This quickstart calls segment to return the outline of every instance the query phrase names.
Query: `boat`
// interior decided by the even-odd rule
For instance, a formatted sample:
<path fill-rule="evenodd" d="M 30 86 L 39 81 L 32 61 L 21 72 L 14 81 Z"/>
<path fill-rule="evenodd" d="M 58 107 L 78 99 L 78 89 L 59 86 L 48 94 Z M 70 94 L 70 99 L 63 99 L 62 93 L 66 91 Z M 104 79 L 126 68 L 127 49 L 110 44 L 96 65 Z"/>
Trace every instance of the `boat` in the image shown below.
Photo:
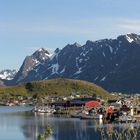
<path fill-rule="evenodd" d="M 52 113 L 53 114 L 56 110 L 55 109 L 48 106 L 44 106 L 36 107 L 36 105 L 32 111 L 34 112 L 43 113 Z"/>
<path fill-rule="evenodd" d="M 132 117 L 132 116 L 125 114 L 121 115 L 123 116 L 119 116 L 118 121 L 122 123 L 129 122 L 136 122 L 136 118 Z"/>
<path fill-rule="evenodd" d="M 84 115 L 88 115 L 89 113 L 89 112 L 85 110 L 81 110 L 72 114 L 71 115 L 72 118 L 80 118 Z"/>
<path fill-rule="evenodd" d="M 94 113 L 90 113 L 92 114 L 85 114 L 80 117 L 80 119 L 102 119 L 103 115 L 99 114 L 95 113 L 97 114 Z"/>

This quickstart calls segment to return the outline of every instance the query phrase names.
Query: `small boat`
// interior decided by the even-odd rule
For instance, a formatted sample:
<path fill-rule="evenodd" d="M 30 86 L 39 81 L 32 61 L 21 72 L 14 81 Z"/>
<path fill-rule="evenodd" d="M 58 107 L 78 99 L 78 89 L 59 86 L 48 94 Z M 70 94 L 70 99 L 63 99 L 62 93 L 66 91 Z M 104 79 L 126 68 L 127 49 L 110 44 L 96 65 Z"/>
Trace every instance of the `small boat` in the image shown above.
<path fill-rule="evenodd" d="M 85 110 L 81 110 L 72 114 L 71 115 L 72 118 L 80 118 L 84 115 L 88 115 L 89 113 L 89 112 Z"/>
<path fill-rule="evenodd" d="M 94 113 L 90 114 L 86 114 L 81 116 L 81 119 L 102 119 L 102 115 L 101 114 L 97 114 Z"/>
<path fill-rule="evenodd" d="M 118 121 L 122 123 L 129 122 L 136 122 L 136 118 L 133 117 L 129 115 L 124 114 L 118 118 Z"/>

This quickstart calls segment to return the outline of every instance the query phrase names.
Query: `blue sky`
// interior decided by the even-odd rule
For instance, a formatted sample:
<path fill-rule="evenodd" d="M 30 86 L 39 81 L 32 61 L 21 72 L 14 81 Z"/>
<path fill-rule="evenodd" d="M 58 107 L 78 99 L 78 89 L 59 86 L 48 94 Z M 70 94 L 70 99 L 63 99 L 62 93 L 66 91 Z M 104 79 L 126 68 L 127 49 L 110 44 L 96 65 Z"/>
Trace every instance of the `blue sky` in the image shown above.
<path fill-rule="evenodd" d="M 63 48 L 67 44 L 72 44 L 76 41 L 82 45 L 88 40 L 96 40 L 106 38 L 116 38 L 118 35 L 132 32 L 135 33 L 140 34 L 140 0 L 0 0 L 0 70 L 7 68 L 14 69 L 18 69 L 22 63 L 26 55 L 30 55 L 37 49 L 41 47 L 48 49 L 51 53 L 56 48 Z"/>

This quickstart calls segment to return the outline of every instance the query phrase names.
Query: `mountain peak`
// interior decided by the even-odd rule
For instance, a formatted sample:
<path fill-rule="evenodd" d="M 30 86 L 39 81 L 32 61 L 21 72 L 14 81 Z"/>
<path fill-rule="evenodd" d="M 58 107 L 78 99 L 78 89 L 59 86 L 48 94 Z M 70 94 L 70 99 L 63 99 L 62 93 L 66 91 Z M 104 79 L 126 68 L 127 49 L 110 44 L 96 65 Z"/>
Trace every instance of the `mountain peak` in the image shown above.
<path fill-rule="evenodd" d="M 49 52 L 45 49 L 43 48 L 41 48 L 39 49 L 32 54 L 31 56 L 27 56 L 24 61 L 18 72 L 15 77 L 16 81 L 17 82 L 21 81 L 28 76 L 28 75 L 31 71 L 35 69 L 35 67 L 36 67 L 41 64 L 42 64 L 48 60 L 49 60 L 50 56 L 49 57 Z"/>
<path fill-rule="evenodd" d="M 73 45 L 77 47 L 81 47 L 82 46 L 78 43 L 76 41 Z"/>
<path fill-rule="evenodd" d="M 46 49 L 42 48 L 39 49 L 32 54 L 32 57 L 40 61 L 45 60 L 49 58 L 49 53 Z"/>
<path fill-rule="evenodd" d="M 140 36 L 136 34 L 132 33 L 126 33 L 128 34 L 118 36 L 117 39 L 121 40 L 125 40 L 129 43 L 131 43 L 135 42 L 136 44 L 140 44 Z"/>
<path fill-rule="evenodd" d="M 93 44 L 93 41 L 89 40 L 87 40 L 86 43 L 87 46 L 89 46 Z"/>
<path fill-rule="evenodd" d="M 128 42 L 131 43 L 133 42 L 140 43 L 140 38 L 137 34 L 131 33 L 127 33 L 125 36 Z"/>
<path fill-rule="evenodd" d="M 43 48 L 40 48 L 36 51 L 41 52 L 43 52 L 47 50 Z"/>
<path fill-rule="evenodd" d="M 133 33 L 128 33 L 125 35 L 137 36 L 137 34 Z"/>
<path fill-rule="evenodd" d="M 44 48 L 39 48 L 39 49 L 34 52 L 37 53 L 35 52 L 39 53 L 45 53 L 49 54 L 49 52 Z"/>

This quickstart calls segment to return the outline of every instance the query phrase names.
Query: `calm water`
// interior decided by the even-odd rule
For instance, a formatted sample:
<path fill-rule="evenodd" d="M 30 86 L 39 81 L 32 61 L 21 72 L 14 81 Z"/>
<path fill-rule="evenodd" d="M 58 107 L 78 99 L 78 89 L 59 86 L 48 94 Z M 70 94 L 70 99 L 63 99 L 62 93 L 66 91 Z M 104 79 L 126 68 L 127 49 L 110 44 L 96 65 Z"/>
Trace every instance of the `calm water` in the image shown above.
<path fill-rule="evenodd" d="M 47 140 L 89 140 L 93 139 L 98 140 L 102 139 L 100 133 L 100 132 L 104 133 L 108 133 L 107 132 L 112 129 L 115 129 L 121 132 L 126 128 L 126 124 L 121 124 L 123 125 L 119 126 L 116 124 L 110 124 L 102 125 L 104 124 L 97 122 L 99 121 L 74 119 L 65 117 L 58 117 L 50 116 L 46 114 L 37 114 L 29 112 L 24 112 L 31 110 L 31 107 L 0 107 L 0 140 L 36 140 L 39 133 L 43 131 L 49 123 L 53 130 L 53 135 Z M 138 129 L 139 128 L 139 124 L 131 124 L 130 127 L 132 130 L 136 128 Z M 138 136 L 137 139 L 139 139 Z"/>

